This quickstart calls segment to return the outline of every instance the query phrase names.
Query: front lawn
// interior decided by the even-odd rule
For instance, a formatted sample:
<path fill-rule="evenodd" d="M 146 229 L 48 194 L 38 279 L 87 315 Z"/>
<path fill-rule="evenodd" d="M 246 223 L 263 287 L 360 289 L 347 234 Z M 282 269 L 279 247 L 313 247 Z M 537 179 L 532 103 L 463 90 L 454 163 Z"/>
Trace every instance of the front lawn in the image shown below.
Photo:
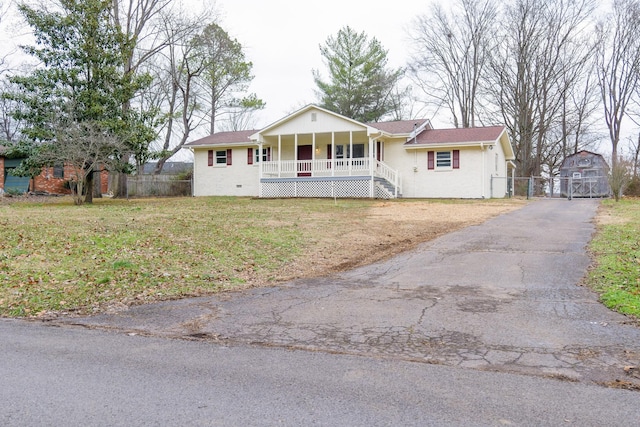
<path fill-rule="evenodd" d="M 590 272 L 587 279 L 588 284 L 601 295 L 602 302 L 609 308 L 634 317 L 640 320 L 640 198 L 625 198 L 617 202 L 610 200 L 603 201 L 598 217 L 598 231 L 589 246 L 595 258 L 595 266 Z"/>
<path fill-rule="evenodd" d="M 92 205 L 74 206 L 70 198 L 53 198 L 43 202 L 0 203 L 0 316 L 22 317 L 85 314 L 121 309 L 128 305 L 187 296 L 201 295 L 248 286 L 263 286 L 298 277 L 318 275 L 372 262 L 414 246 L 421 242 L 464 226 L 481 222 L 492 216 L 519 207 L 523 201 L 456 201 L 452 202 L 352 200 L 296 199 L 206 198 L 193 198 L 121 200 L 99 199 Z"/>

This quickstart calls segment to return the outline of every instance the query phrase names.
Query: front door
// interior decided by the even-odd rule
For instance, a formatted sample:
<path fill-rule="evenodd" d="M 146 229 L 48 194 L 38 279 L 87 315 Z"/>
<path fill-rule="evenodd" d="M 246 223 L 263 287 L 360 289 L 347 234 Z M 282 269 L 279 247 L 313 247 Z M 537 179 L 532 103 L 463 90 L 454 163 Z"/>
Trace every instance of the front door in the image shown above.
<path fill-rule="evenodd" d="M 298 170 L 298 177 L 311 176 L 311 163 L 313 151 L 312 145 L 299 145 L 297 151 L 297 158 L 299 162 L 297 172 Z"/>

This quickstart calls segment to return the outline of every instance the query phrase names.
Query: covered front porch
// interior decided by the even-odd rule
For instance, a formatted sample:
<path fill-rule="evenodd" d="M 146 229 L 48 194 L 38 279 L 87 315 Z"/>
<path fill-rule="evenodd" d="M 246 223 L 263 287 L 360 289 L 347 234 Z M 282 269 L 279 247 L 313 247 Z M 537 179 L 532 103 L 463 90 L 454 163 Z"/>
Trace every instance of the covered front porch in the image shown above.
<path fill-rule="evenodd" d="M 383 133 L 372 127 L 315 107 L 308 107 L 293 115 L 262 130 L 251 137 L 258 145 L 255 154 L 255 162 L 259 164 L 260 197 L 379 197 L 392 198 L 399 197 L 401 193 L 401 184 L 399 174 L 383 162 L 384 144 L 381 137 Z"/>
<path fill-rule="evenodd" d="M 401 196 L 401 184 L 399 174 L 379 159 L 382 153 L 382 143 L 369 137 L 366 132 L 339 132 L 285 135 L 279 134 L 272 138 L 267 137 L 256 151 L 256 159 L 259 165 L 261 197 L 350 197 L 395 198 Z"/>
<path fill-rule="evenodd" d="M 346 160 L 324 159 L 289 161 L 267 161 L 261 163 L 260 197 L 322 197 L 355 198 L 382 198 L 387 199 L 400 197 L 402 193 L 399 173 L 380 161 L 368 158 L 355 158 Z"/>

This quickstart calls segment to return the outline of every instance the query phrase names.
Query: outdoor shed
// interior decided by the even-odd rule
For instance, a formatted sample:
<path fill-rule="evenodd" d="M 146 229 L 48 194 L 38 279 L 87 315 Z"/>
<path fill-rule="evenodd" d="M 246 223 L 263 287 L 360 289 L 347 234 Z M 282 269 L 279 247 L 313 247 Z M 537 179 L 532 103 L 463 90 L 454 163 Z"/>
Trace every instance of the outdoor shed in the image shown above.
<path fill-rule="evenodd" d="M 565 158 L 560 168 L 561 184 L 561 193 L 563 197 L 608 197 L 611 193 L 608 179 L 609 167 L 602 155 L 588 151 L 583 150 Z"/>

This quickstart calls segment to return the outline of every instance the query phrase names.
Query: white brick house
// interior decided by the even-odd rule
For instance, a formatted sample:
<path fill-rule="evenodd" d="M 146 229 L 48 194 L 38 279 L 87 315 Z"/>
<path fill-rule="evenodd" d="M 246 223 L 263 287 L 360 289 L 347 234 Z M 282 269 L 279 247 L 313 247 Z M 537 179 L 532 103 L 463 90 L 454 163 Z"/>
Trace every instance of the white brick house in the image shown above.
<path fill-rule="evenodd" d="M 185 144 L 194 153 L 194 196 L 320 197 L 417 198 L 475 198 L 504 197 L 507 193 L 507 179 L 515 168 L 513 151 L 505 127 L 501 126 L 477 128 L 435 130 L 427 119 L 372 123 L 361 123 L 313 105 L 309 105 L 260 130 L 222 132 Z"/>

